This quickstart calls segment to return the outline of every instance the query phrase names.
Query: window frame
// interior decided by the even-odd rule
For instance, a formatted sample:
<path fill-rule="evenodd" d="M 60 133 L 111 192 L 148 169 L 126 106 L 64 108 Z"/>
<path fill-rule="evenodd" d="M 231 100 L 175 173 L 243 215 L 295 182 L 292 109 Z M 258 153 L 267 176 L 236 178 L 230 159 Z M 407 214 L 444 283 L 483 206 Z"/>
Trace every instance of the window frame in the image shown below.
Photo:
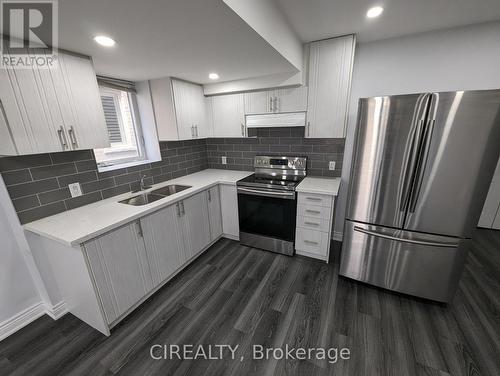
<path fill-rule="evenodd" d="M 137 150 L 138 155 L 131 157 L 117 158 L 113 160 L 100 162 L 96 159 L 97 168 L 99 172 L 103 172 L 136 165 L 144 164 L 148 163 L 147 153 L 139 110 L 137 100 L 136 93 L 131 91 L 112 88 L 103 85 L 99 85 L 100 95 L 108 93 L 112 95 L 114 99 L 115 108 L 120 111 L 117 115 L 121 133 L 122 135 L 122 142 L 125 135 L 125 126 L 122 112 L 119 103 L 118 92 L 126 92 L 130 109 L 130 113 L 134 130 L 137 148 L 132 149 L 124 144 L 123 147 L 115 146 L 113 151 L 113 145 L 108 148 L 102 148 L 105 150 L 104 155 L 111 155 L 125 152 L 128 150 Z"/>

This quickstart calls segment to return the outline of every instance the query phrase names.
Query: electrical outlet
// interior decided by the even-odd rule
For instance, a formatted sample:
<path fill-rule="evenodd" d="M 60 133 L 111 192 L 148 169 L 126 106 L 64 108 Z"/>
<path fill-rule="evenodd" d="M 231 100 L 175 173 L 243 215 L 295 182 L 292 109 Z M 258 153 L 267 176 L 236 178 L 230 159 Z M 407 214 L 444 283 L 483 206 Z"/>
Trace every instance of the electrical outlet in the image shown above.
<path fill-rule="evenodd" d="M 221 158 L 222 160 L 222 164 L 225 164 L 223 165 L 227 164 L 227 157 L 226 156 L 222 156 Z"/>
<path fill-rule="evenodd" d="M 81 188 L 80 183 L 76 182 L 78 183 L 69 184 L 68 187 L 70 191 L 71 195 L 71 197 L 77 197 L 82 195 L 82 191 Z"/>
<path fill-rule="evenodd" d="M 329 170 L 335 170 L 335 168 L 336 162 L 334 161 L 329 161 Z"/>

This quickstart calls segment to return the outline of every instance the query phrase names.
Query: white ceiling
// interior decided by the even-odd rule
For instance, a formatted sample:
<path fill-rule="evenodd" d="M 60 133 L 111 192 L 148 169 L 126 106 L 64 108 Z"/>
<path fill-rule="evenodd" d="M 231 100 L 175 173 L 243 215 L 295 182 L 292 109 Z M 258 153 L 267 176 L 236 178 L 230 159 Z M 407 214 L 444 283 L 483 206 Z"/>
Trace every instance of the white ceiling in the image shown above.
<path fill-rule="evenodd" d="M 207 83 L 209 72 L 217 72 L 220 76 L 220 81 L 225 81 L 293 71 L 296 69 L 220 0 L 59 0 L 59 47 L 92 56 L 98 74 L 131 80 L 141 80 L 169 76 L 174 76 L 200 83 Z M 117 43 L 114 48 L 104 48 L 96 45 L 92 38 L 98 34 L 103 34 L 113 37 Z"/>
<path fill-rule="evenodd" d="M 295 71 L 293 66 L 221 0 L 59 0 L 59 45 L 63 48 L 92 56 L 98 74 L 131 80 L 141 80 L 169 76 L 174 76 L 200 83 L 208 83 L 208 73 L 215 71 L 220 75 L 220 82 Z M 274 0 L 283 13 L 300 40 L 304 42 L 356 32 L 359 41 L 363 42 L 420 32 L 500 19 L 500 0 Z M 114 48 L 102 48 L 91 39 L 98 34 L 109 35 L 118 41 Z M 386 9 L 380 18 L 368 20 L 365 16 L 366 10 L 373 5 L 382 5 Z"/>
<path fill-rule="evenodd" d="M 500 20 L 500 0 L 274 0 L 283 12 L 301 40 L 307 42 L 345 34 L 356 33 L 359 41 L 364 42 L 421 32 L 496 20 Z M 378 4 L 386 9 L 380 17 L 368 20 L 365 16 L 367 9 Z"/>

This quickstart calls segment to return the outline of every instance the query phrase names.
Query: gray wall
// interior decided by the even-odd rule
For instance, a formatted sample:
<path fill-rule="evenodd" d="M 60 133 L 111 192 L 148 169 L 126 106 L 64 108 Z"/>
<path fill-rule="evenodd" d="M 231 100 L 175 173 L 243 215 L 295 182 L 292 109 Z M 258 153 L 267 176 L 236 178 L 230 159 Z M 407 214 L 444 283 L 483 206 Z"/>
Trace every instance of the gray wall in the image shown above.
<path fill-rule="evenodd" d="M 341 188 L 337 202 L 335 228 L 336 233 L 343 232 L 343 227 L 355 129 L 358 98 L 365 97 L 410 93 L 475 89 L 500 89 L 500 72 L 499 68 L 500 54 L 500 22 L 491 23 L 427 33 L 358 45 L 356 48 L 346 144 Z"/>
<path fill-rule="evenodd" d="M 0 158 L 0 170 L 21 223 L 25 223 L 68 210 L 133 190 L 138 188 L 141 176 L 147 175 L 145 182 L 149 184 L 156 183 L 178 177 L 208 168 L 205 140 L 194 140 L 190 141 L 160 142 L 162 161 L 101 173 L 97 172 L 94 156 L 91 150 Z M 74 182 L 81 182 L 83 196 L 71 198 L 67 185 Z"/>
<path fill-rule="evenodd" d="M 308 176 L 340 177 L 341 173 L 344 150 L 344 139 L 310 139 L 304 138 L 304 127 L 291 127 L 289 128 L 267 128 L 249 129 L 249 138 L 213 138 L 207 140 L 208 158 L 210 168 L 253 171 L 253 156 L 258 155 L 279 155 L 302 156 L 308 157 Z M 332 172 L 328 168 L 329 161 L 336 161 L 336 169 Z M 223 165 L 221 161 L 222 156 L 227 156 L 227 164 Z"/>

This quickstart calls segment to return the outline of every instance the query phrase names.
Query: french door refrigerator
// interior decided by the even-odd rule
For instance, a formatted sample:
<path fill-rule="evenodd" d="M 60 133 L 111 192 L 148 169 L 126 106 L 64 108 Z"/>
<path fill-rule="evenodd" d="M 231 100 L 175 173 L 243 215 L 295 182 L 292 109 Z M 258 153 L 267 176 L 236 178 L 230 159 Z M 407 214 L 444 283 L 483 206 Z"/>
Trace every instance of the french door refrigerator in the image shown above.
<path fill-rule="evenodd" d="M 476 227 L 500 151 L 500 90 L 488 90 L 413 94 L 359 99 L 358 120 L 341 259 L 340 275 L 395 291 L 442 302 L 449 302 L 453 296 L 463 269 L 472 231 Z"/>

